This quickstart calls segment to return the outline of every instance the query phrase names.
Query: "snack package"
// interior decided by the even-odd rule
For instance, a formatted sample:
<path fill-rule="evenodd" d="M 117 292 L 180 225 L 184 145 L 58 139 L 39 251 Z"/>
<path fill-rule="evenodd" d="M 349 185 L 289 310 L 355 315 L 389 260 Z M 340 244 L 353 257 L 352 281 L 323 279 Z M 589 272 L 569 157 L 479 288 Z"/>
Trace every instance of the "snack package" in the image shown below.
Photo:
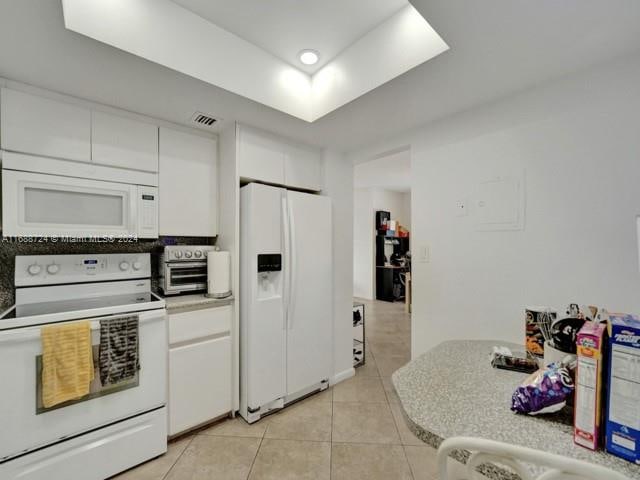
<path fill-rule="evenodd" d="M 575 386 L 568 368 L 561 363 L 553 363 L 547 367 L 539 370 L 531 375 L 517 388 L 512 397 L 511 411 L 533 415 L 552 413 L 559 411 L 566 405 L 568 399 L 574 392 Z"/>

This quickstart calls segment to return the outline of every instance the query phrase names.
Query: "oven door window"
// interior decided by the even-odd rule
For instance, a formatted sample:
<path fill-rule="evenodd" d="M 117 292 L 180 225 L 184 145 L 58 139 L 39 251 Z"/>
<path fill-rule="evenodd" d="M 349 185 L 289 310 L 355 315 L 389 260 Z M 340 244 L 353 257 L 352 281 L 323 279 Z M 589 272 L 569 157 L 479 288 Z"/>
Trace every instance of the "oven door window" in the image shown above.
<path fill-rule="evenodd" d="M 206 284 L 207 278 L 207 267 L 205 262 L 201 264 L 196 264 L 188 266 L 184 265 L 170 268 L 170 286 L 179 286 L 195 284 Z"/>

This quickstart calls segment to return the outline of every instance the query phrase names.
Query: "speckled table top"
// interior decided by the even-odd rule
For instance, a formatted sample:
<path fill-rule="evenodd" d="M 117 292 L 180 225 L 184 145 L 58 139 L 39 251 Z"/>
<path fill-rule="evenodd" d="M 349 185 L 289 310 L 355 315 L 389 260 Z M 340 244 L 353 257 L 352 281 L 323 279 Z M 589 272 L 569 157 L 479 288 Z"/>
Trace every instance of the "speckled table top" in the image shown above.
<path fill-rule="evenodd" d="M 614 456 L 601 452 L 592 452 L 574 444 L 571 424 L 561 415 L 533 417 L 515 414 L 510 410 L 511 395 L 527 374 L 495 369 L 490 366 L 489 357 L 493 346 L 504 345 L 515 350 L 523 350 L 522 346 L 499 341 L 451 341 L 443 343 L 407 364 L 393 374 L 392 381 L 400 398 L 410 426 L 422 440 L 437 448 L 444 439 L 456 436 L 480 437 L 515 444 L 600 464 L 634 479 L 640 479 L 640 467 Z M 506 478 L 499 473 L 490 474 L 483 472 L 493 478 Z"/>

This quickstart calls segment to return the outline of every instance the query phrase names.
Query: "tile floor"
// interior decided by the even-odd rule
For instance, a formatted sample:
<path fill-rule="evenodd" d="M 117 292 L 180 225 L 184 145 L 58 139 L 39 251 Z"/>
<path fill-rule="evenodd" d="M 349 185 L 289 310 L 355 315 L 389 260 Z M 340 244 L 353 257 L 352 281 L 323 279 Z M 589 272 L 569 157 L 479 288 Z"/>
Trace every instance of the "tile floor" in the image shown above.
<path fill-rule="evenodd" d="M 356 376 L 320 394 L 315 395 L 252 425 L 246 424 L 242 419 L 226 420 L 196 434 L 171 443 L 167 454 L 118 476 L 117 480 L 256 480 L 260 479 L 297 480 L 351 480 L 355 479 L 378 480 L 436 480 L 435 451 L 415 437 L 406 426 L 400 405 L 390 380 L 390 374 L 410 359 L 410 319 L 402 304 L 366 301 L 366 365 L 356 370 Z"/>

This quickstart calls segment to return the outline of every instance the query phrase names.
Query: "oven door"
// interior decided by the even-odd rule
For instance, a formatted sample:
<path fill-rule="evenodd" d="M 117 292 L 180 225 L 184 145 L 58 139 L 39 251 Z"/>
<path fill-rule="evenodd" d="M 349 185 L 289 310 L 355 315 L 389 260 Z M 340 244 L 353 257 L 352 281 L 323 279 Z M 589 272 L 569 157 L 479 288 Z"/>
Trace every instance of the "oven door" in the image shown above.
<path fill-rule="evenodd" d="M 3 169 L 2 174 L 2 190 L 3 236 L 39 236 L 43 237 L 66 236 L 88 237 L 95 236 L 136 236 L 137 214 L 138 202 L 137 187 L 133 185 Z"/>
<path fill-rule="evenodd" d="M 100 385 L 98 371 L 91 389 L 92 393 L 82 399 L 45 410 L 40 400 L 41 385 L 38 373 L 41 363 L 41 346 L 40 327 L 31 327 L 19 329 L 0 331 L 0 377 L 2 381 L 2 393 L 0 397 L 0 463 L 22 454 L 127 418 L 161 407 L 166 404 L 167 374 L 167 340 L 166 309 L 160 309 L 137 313 L 139 320 L 139 349 L 140 369 L 136 378 L 120 387 L 116 386 L 104 391 Z M 94 347 L 94 359 L 100 339 L 99 324 L 100 318 L 92 319 L 92 335 Z"/>
<path fill-rule="evenodd" d="M 192 291 L 205 290 L 207 287 L 207 261 L 194 261 L 192 262 L 166 262 L 164 265 L 164 293 L 168 294 Z"/>

